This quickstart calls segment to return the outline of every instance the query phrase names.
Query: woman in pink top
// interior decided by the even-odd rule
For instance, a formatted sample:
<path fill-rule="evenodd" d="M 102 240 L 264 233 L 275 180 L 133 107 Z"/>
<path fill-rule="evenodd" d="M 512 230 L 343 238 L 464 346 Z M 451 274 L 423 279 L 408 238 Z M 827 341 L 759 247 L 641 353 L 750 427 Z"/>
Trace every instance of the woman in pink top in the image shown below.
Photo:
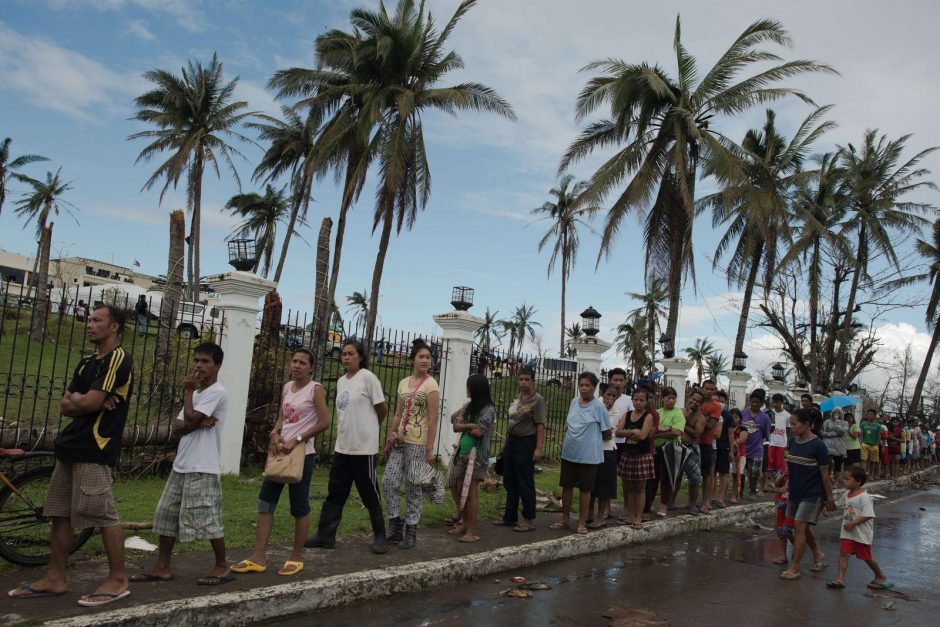
<path fill-rule="evenodd" d="M 291 380 L 284 385 L 279 416 L 270 434 L 268 453 L 289 453 L 296 446 L 305 447 L 306 451 L 302 478 L 300 482 L 288 485 L 291 515 L 295 518 L 295 533 L 291 556 L 277 573 L 284 576 L 295 575 L 303 570 L 302 554 L 309 527 L 309 488 L 315 461 L 315 436 L 329 427 L 329 415 L 323 389 L 320 384 L 311 380 L 314 355 L 307 348 L 299 348 L 291 356 Z M 273 524 L 273 515 L 285 484 L 265 479 L 260 490 L 256 530 L 256 542 L 253 553 L 230 570 L 237 573 L 258 573 L 266 571 L 266 554 L 267 544 Z"/>

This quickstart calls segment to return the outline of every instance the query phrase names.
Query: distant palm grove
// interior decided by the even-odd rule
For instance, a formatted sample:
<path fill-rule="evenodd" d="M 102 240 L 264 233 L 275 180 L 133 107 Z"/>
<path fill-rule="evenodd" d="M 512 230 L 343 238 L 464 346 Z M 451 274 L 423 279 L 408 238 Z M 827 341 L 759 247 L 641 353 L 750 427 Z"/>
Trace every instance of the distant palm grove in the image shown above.
<path fill-rule="evenodd" d="M 721 236 L 710 267 L 740 292 L 740 316 L 730 357 L 719 353 L 704 339 L 681 351 L 695 364 L 698 378 L 721 375 L 744 350 L 747 327 L 757 325 L 774 334 L 791 379 L 819 392 L 847 388 L 874 359 L 879 346 L 873 323 L 883 313 L 899 306 L 924 306 L 931 342 L 913 389 L 898 409 L 910 415 L 921 410 L 921 397 L 940 334 L 940 224 L 936 207 L 912 199 L 918 191 L 935 188 L 921 162 L 935 147 L 918 148 L 912 136 L 889 137 L 874 129 L 857 129 L 858 142 L 818 147 L 837 123 L 837 111 L 796 86 L 801 76 L 838 73 L 824 62 L 785 56 L 792 42 L 781 23 L 765 18 L 747 26 L 709 66 L 686 49 L 678 16 L 673 36 L 674 59 L 660 60 L 585 59 L 583 88 L 571 108 L 581 129 L 560 157 L 556 181 L 546 181 L 547 199 L 531 213 L 545 228 L 536 252 L 548 252 L 547 271 L 559 278 L 561 322 L 558 354 L 572 356 L 572 341 L 583 333 L 566 310 L 566 287 L 586 230 L 601 235 L 594 262 L 600 265 L 622 247 L 639 247 L 645 260 L 643 289 L 624 284 L 632 308 L 617 329 L 616 345 L 635 378 L 655 371 L 660 337 L 678 338 L 681 289 L 696 282 L 694 220 L 704 213 Z M 231 177 L 236 190 L 224 208 L 241 220 L 232 236 L 256 239 L 258 256 L 254 271 L 280 281 L 291 243 L 300 226 L 308 224 L 310 203 L 318 185 L 340 184 L 342 201 L 335 209 L 327 294 L 330 312 L 335 310 L 348 212 L 357 207 L 370 172 L 377 182 L 369 203 L 378 246 L 371 285 L 346 300 L 364 322 L 366 339 L 375 334 L 384 265 L 392 239 L 413 227 L 430 198 L 432 166 L 426 153 L 424 114 L 473 111 L 516 119 L 511 104 L 483 82 L 451 82 L 450 76 L 465 65 L 448 41 L 476 0 L 465 0 L 447 22 L 437 23 L 422 3 L 400 0 L 395 7 L 352 10 L 347 27 L 317 35 L 310 66 L 276 70 L 266 85 L 283 107 L 280 118 L 260 113 L 234 97 L 238 79 L 226 76 L 221 58 L 192 59 L 180 70 L 156 68 L 143 74 L 150 88 L 134 100 L 137 129 L 127 138 L 138 144 L 143 189 L 185 189 L 189 219 L 185 269 L 190 298 L 199 291 L 203 177 Z M 0 212 L 13 185 L 25 187 L 12 209 L 37 232 L 37 305 L 45 302 L 53 218 L 60 213 L 78 211 L 66 200 L 73 184 L 57 169 L 34 179 L 26 170 L 45 158 L 30 154 L 14 156 L 14 142 L 8 137 L 0 147 Z M 503 320 L 488 310 L 478 337 L 484 351 L 508 335 L 510 356 L 537 336 L 536 309 L 524 303 Z M 243 190 L 236 168 L 243 145 L 259 144 L 263 151 L 250 179 L 257 191 Z M 781 125 L 771 105 L 785 99 L 804 103 L 807 113 L 797 124 Z M 757 109 L 764 123 L 736 138 L 725 133 L 734 119 Z M 570 169 L 588 157 L 601 165 L 582 181 Z M 642 221 L 642 236 L 629 239 L 622 235 L 627 218 Z M 910 285 L 923 285 L 923 297 L 910 300 Z M 914 242 L 913 252 L 899 254 L 900 242 Z M 471 76 L 487 70 L 471 66 Z"/>

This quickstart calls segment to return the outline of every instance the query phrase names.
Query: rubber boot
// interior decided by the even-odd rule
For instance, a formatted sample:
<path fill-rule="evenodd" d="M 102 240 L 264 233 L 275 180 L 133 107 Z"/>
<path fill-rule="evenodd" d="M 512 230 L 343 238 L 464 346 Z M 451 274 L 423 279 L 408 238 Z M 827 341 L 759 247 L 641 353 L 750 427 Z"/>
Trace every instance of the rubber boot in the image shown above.
<path fill-rule="evenodd" d="M 384 517 L 381 506 L 379 505 L 369 509 L 369 514 L 373 532 L 374 539 L 371 548 L 372 552 L 378 554 L 385 554 L 388 550 Z"/>
<path fill-rule="evenodd" d="M 397 543 L 402 541 L 403 537 L 403 520 L 399 517 L 389 518 L 389 523 L 387 537 L 387 543 Z"/>
<path fill-rule="evenodd" d="M 398 545 L 400 549 L 409 549 L 415 546 L 416 542 L 416 535 L 417 525 L 407 525 L 406 523 L 404 530 L 404 537 Z"/>
<path fill-rule="evenodd" d="M 316 535 L 306 540 L 304 546 L 308 548 L 320 548 L 331 549 L 335 548 L 335 537 L 341 520 L 342 512 L 342 507 L 329 502 L 325 501 L 322 506 Z"/>

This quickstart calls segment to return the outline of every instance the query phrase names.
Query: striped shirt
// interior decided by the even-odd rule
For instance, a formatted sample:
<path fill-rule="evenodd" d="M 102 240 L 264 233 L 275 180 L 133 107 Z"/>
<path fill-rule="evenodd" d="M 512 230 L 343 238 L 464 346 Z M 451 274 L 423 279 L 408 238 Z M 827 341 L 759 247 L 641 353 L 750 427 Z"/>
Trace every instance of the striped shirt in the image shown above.
<path fill-rule="evenodd" d="M 825 443 L 818 437 L 814 435 L 808 440 L 800 443 L 795 436 L 789 441 L 785 457 L 788 466 L 789 480 L 789 501 L 794 502 L 826 498 L 820 468 L 829 466 L 829 455 Z"/>

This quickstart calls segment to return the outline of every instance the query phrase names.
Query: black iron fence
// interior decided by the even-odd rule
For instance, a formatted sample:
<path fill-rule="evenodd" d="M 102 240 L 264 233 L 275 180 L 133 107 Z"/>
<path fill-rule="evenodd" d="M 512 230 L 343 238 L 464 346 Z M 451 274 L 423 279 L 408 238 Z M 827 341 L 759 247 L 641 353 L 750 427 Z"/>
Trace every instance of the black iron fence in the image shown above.
<path fill-rule="evenodd" d="M 358 319 L 344 326 L 330 325 L 326 332 L 326 338 L 317 342 L 314 337 L 312 317 L 305 313 L 288 311 L 281 324 L 263 330 L 256 340 L 249 391 L 243 461 L 259 464 L 264 462 L 269 433 L 277 418 L 283 384 L 290 379 L 289 365 L 293 350 L 300 347 L 309 348 L 322 359 L 320 381 L 323 386 L 331 416 L 329 429 L 317 437 L 316 448 L 320 461 L 327 461 L 332 454 L 337 435 L 337 423 L 335 414 L 336 380 L 345 373 L 339 358 L 342 341 L 347 338 L 359 339 L 372 348 L 368 368 L 379 378 L 389 406 L 389 417 L 382 423 L 380 438 L 383 443 L 397 407 L 397 388 L 400 381 L 411 374 L 410 351 L 414 340 L 420 338 L 432 347 L 432 373 L 442 390 L 444 382 L 440 379 L 442 363 L 446 355 L 442 339 L 435 335 L 410 332 L 387 328 L 376 328 L 372 342 L 365 342 L 365 320 Z M 314 348 L 319 342 L 321 349 Z"/>
<path fill-rule="evenodd" d="M 94 347 L 86 338 L 86 320 L 96 304 L 103 301 L 127 312 L 127 322 L 122 339 L 123 348 L 134 358 L 133 383 L 120 466 L 122 472 L 138 473 L 165 467 L 176 449 L 169 439 L 174 419 L 182 404 L 182 380 L 191 369 L 192 349 L 202 341 L 220 341 L 224 327 L 221 313 L 208 302 L 179 302 L 172 316 L 170 301 L 160 292 L 144 292 L 140 288 L 116 285 L 52 290 L 46 311 L 35 313 L 31 300 L 10 296 L 0 297 L 0 447 L 21 447 L 30 450 L 52 450 L 53 441 L 66 420 L 59 413 L 59 403 L 81 358 L 94 352 Z M 147 310 L 138 316 L 137 304 L 141 293 Z"/>

